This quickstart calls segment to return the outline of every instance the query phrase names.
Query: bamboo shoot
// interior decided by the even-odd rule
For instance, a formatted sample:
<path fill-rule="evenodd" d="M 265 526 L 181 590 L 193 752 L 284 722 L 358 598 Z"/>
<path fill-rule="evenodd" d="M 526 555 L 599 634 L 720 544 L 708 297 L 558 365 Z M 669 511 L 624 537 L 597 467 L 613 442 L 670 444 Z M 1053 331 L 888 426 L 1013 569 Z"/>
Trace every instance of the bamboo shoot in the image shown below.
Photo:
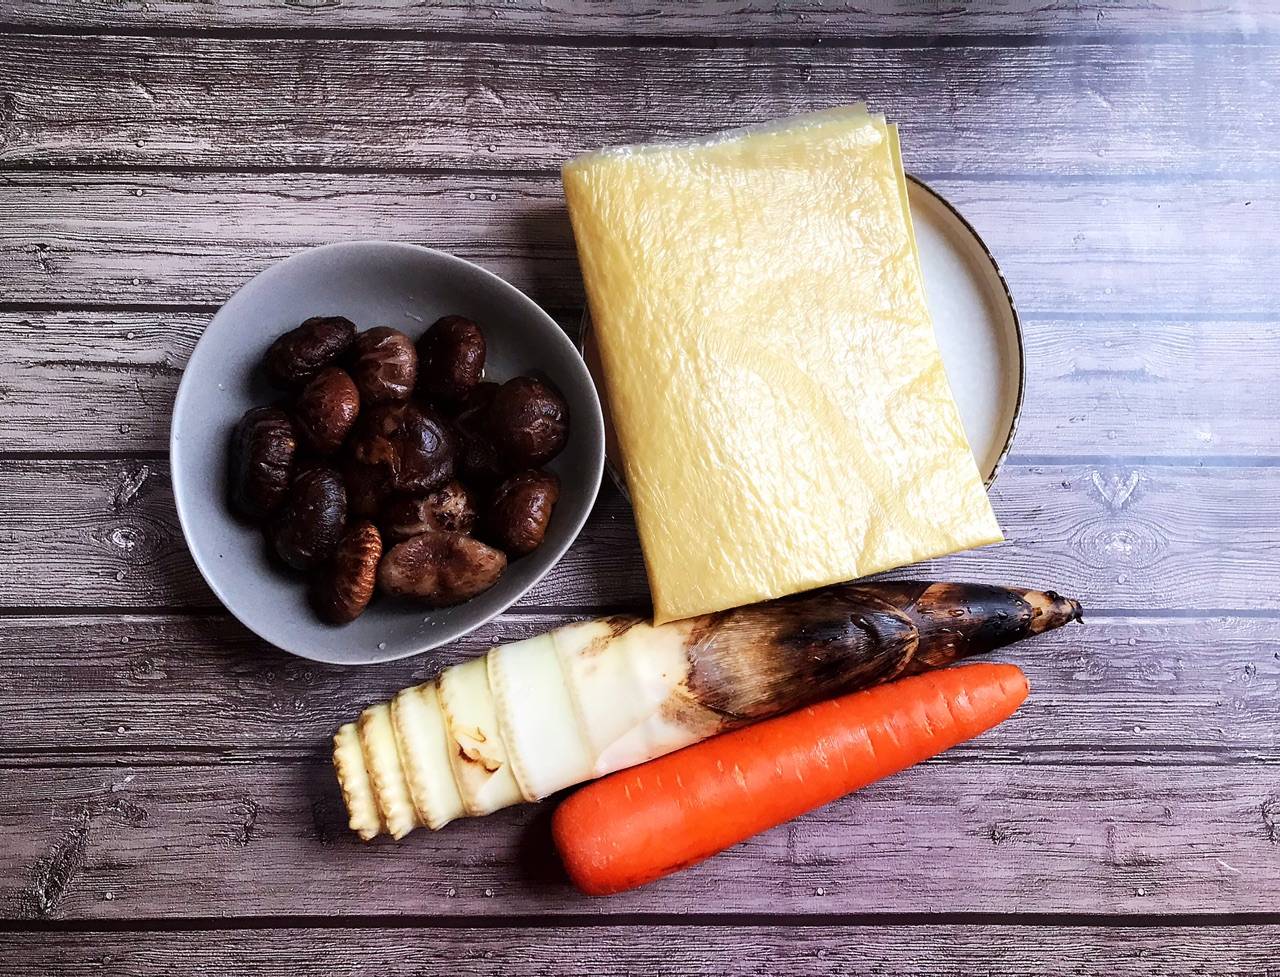
<path fill-rule="evenodd" d="M 535 638 L 495 648 L 484 656 L 444 670 L 436 679 L 366 710 L 357 722 L 340 727 L 334 741 L 334 762 L 353 830 L 366 841 L 385 831 L 398 838 L 419 825 L 438 829 L 460 815 L 478 816 L 521 801 L 535 801 L 565 787 L 661 756 L 727 730 L 829 698 L 994 649 L 1081 618 L 1080 604 L 1055 593 L 956 583 L 896 582 L 835 585 L 799 596 L 655 626 L 639 618 L 618 616 L 570 625 Z"/>

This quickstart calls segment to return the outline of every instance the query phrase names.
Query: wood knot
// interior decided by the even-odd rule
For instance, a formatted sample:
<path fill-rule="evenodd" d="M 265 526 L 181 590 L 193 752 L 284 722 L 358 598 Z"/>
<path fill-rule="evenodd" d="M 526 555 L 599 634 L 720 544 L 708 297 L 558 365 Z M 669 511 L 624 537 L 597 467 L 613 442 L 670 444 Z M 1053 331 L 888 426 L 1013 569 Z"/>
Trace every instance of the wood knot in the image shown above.
<path fill-rule="evenodd" d="M 62 902 L 72 882 L 82 869 L 86 861 L 91 821 L 90 806 L 84 803 L 78 810 L 74 822 L 59 838 L 52 842 L 32 869 L 31 885 L 26 894 L 24 914 L 30 917 L 47 918 L 55 914 Z"/>
<path fill-rule="evenodd" d="M 247 847 L 253 839 L 260 808 L 259 804 L 250 798 L 245 797 L 233 807 L 233 815 L 237 818 L 238 823 L 232 832 L 232 839 L 234 843 L 242 847 Z"/>
<path fill-rule="evenodd" d="M 136 469 L 122 471 L 118 477 L 117 483 L 111 504 L 114 511 L 119 512 L 128 507 L 133 503 L 152 474 L 151 469 L 145 464 Z"/>
<path fill-rule="evenodd" d="M 1269 798 L 1261 804 L 1261 812 L 1267 839 L 1272 845 L 1280 845 L 1280 794 Z"/>
<path fill-rule="evenodd" d="M 1124 509 L 1132 499 L 1142 480 L 1141 474 L 1137 471 L 1131 471 L 1120 473 L 1105 473 L 1096 471 L 1091 474 L 1091 481 L 1098 493 L 1109 505 L 1112 509 L 1118 511 Z"/>
<path fill-rule="evenodd" d="M 1014 837 L 1014 830 L 1007 826 L 997 823 L 991 825 L 989 832 L 989 836 L 992 843 L 996 846 L 1001 846 Z"/>

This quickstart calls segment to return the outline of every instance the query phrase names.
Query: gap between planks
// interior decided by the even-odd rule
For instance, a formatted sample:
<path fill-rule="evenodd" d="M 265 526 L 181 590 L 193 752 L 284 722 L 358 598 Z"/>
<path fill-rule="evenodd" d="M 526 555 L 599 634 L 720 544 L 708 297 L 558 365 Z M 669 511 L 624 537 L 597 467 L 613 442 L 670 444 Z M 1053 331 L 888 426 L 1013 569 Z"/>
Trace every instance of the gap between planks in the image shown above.
<path fill-rule="evenodd" d="M 643 8 L 628 0 L 599 0 L 589 6 L 516 0 L 490 5 L 403 3 L 396 0 L 370 0 L 357 4 L 244 0 L 215 4 L 194 4 L 186 0 L 153 0 L 144 4 L 123 4 L 116 0 L 9 0 L 4 18 L 16 28 L 35 32 L 86 33 L 102 30 L 171 31 L 183 37 L 221 28 L 246 31 L 303 30 L 332 35 L 377 29 L 398 35 L 413 30 L 438 34 L 561 40 L 566 37 L 593 39 L 609 44 L 633 44 L 641 39 L 680 44 L 681 39 L 748 46 L 776 38 L 802 44 L 827 38 L 865 43 L 870 39 L 902 39 L 910 43 L 937 43 L 944 39 L 1041 38 L 1047 43 L 1067 42 L 1082 37 L 1133 39 L 1170 36 L 1208 38 L 1224 36 L 1259 38 L 1275 34 L 1280 21 L 1256 0 L 1087 0 L 1071 3 L 953 5 L 948 9 L 906 0 L 883 0 L 874 4 L 817 0 L 739 0 Z"/>
<path fill-rule="evenodd" d="M 32 159 L 0 160 L 0 174 L 80 174 L 88 176 L 318 176 L 461 178 L 488 179 L 538 179 L 559 177 L 559 167 L 519 167 L 501 166 L 490 169 L 460 166 L 350 165 L 318 164 L 177 164 L 138 162 L 116 164 Z M 1073 186 L 1082 182 L 1079 173 L 937 170 L 917 166 L 908 168 L 909 175 L 925 183 L 957 182 Z M 1219 182 L 1224 178 L 1221 171 L 1190 168 L 1152 172 L 1100 172 L 1090 175 L 1093 183 L 1119 186 L 1134 185 L 1156 185 L 1181 182 Z M 1280 179 L 1280 170 L 1263 170 L 1246 173 L 1241 182 L 1269 182 Z M 137 305 L 138 311 L 216 308 L 210 305 Z M 0 303 L 0 311 L 10 305 L 47 306 L 51 312 L 70 308 L 52 303 Z M 659 144 L 673 140 L 655 139 Z M 124 305 L 105 308 L 130 308 Z"/>
<path fill-rule="evenodd" d="M 1167 769 L 1280 768 L 1280 755 L 1260 749 L 1189 745 L 1184 748 L 1161 743 L 1118 746 L 1100 743 L 1091 745 L 1051 746 L 1022 745 L 1016 752 L 989 747 L 960 744 L 943 754 L 915 764 L 920 767 L 1119 768 L 1135 767 Z M 309 752 L 279 748 L 242 752 L 216 747 L 183 746 L 169 747 L 153 746 L 125 749 L 109 747 L 0 749 L 0 770 L 143 770 L 176 767 L 186 770 L 223 770 L 236 766 L 316 767 L 326 771 L 332 763 L 328 747 L 317 747 Z M 358 713 L 353 706 L 351 718 Z"/>
<path fill-rule="evenodd" d="M 1006 458 L 1004 464 L 1032 466 L 1060 466 L 1083 465 L 1129 467 L 1162 467 L 1230 470 L 1280 467 L 1280 456 L 1220 455 L 1196 455 L 1174 456 L 1135 454 L 1098 455 L 1084 454 L 1028 455 L 1013 453 Z M 110 451 L 60 451 L 33 450 L 29 451 L 0 451 L 0 464 L 7 462 L 105 462 L 166 461 L 170 458 L 168 450 Z"/>
<path fill-rule="evenodd" d="M 1270 47 L 1280 44 L 1280 31 L 1231 29 L 1208 32 L 1186 31 L 1136 31 L 1117 33 L 1106 30 L 1034 33 L 1014 32 L 973 33 L 951 32 L 932 34 L 903 32 L 878 35 L 833 34 L 827 35 L 794 31 L 785 36 L 759 36 L 744 38 L 739 34 L 716 33 L 647 35 L 638 40 L 636 35 L 489 32 L 412 28 L 261 28 L 203 27 L 198 29 L 158 27 L 109 27 L 96 25 L 91 29 L 0 22 L 0 34 L 17 38 L 68 38 L 88 40 L 107 38 L 242 41 L 252 42 L 309 41 L 433 42 L 464 45 L 502 44 L 513 47 L 585 49 L 679 50 L 748 50 L 757 49 L 804 50 L 816 48 L 843 50 L 996 49 L 1059 48 L 1090 46 L 1129 48 L 1157 45 L 1236 46 Z"/>
<path fill-rule="evenodd" d="M 1278 48 L 1260 45 L 1121 47 L 1100 44 L 1017 49 L 941 47 L 878 51 L 715 47 L 692 61 L 681 49 L 625 47 L 565 50 L 481 43 L 462 51 L 447 43 L 411 42 L 393 45 L 347 40 L 254 42 L 215 40 L 178 44 L 135 35 L 62 41 L 12 35 L 0 39 L 16 69 L 0 70 L 10 88 L 13 115 L 3 156 L 11 160 L 220 164 L 352 164 L 367 160 L 413 166 L 541 167 L 582 150 L 655 136 L 689 136 L 880 93 L 894 117 L 914 119 L 909 166 L 940 170 L 1031 170 L 1064 173 L 1166 170 L 1217 163 L 1220 173 L 1240 174 L 1222 160 L 1246 159 L 1255 171 L 1275 166 L 1273 147 L 1261 137 L 1270 118 L 1254 81 L 1269 72 Z M 222 77 L 229 96 L 221 99 L 192 81 L 206 75 Z M 231 117 L 271 122 L 255 126 L 253 141 Z M 939 77 L 948 78 L 949 100 L 937 99 Z M 1101 117 L 1078 111 L 1081 103 L 1100 106 Z M 1042 134 L 1050 119 L 1059 120 L 1052 139 Z M 52 83 L 60 93 L 56 104 L 45 97 Z M 372 69 L 380 84 L 360 86 Z M 681 100 L 691 100 L 698 110 L 680 112 Z"/>
<path fill-rule="evenodd" d="M 1003 548 L 960 554 L 897 573 L 1001 583 L 1051 581 L 1093 607 L 1236 608 L 1267 611 L 1276 607 L 1274 589 L 1264 586 L 1280 555 L 1273 533 L 1278 468 L 1116 468 L 1014 466 L 997 482 L 993 494 L 1010 540 Z M 106 463 L 16 462 L 0 467 L 0 482 L 18 507 L 0 511 L 0 561 L 19 569 L 3 579 L 3 604 L 24 607 L 54 605 L 161 608 L 217 606 L 190 559 L 175 517 L 165 464 L 150 462 L 136 470 Z M 630 511 L 616 489 L 606 486 L 578 543 L 554 573 L 531 594 L 525 606 L 553 607 L 647 605 L 648 595 Z M 31 565 L 33 542 L 43 563 L 40 574 L 22 572 Z M 141 475 L 147 476 L 147 492 L 136 491 Z"/>
<path fill-rule="evenodd" d="M 690 923 L 660 914 L 633 918 L 611 929 L 589 922 L 567 927 L 531 920 L 522 928 L 486 921 L 469 928 L 412 928 L 419 918 L 370 919 L 358 928 L 335 928 L 326 920 L 313 929 L 191 929 L 179 950 L 188 968 L 251 975 L 305 975 L 364 974 L 373 960 L 381 974 L 554 974 L 576 977 L 666 974 L 703 975 L 729 972 L 760 975 L 901 974 L 955 977 L 1070 973 L 1079 977 L 1146 977 L 1151 974 L 1270 974 L 1277 929 L 1268 918 L 1173 916 L 1129 926 L 1096 914 L 1084 919 L 1016 916 L 939 921 L 932 917 L 828 918 L 798 932 L 786 916 Z M 176 948 L 166 933 L 122 927 L 118 930 L 51 932 L 39 943 L 17 934 L 8 941 L 16 951 L 0 959 L 0 977 L 33 973 L 147 975 L 171 970 Z"/>
<path fill-rule="evenodd" d="M 313 663 L 276 652 L 226 616 L 8 618 L 0 644 L 11 662 L 6 695 L 0 698 L 0 727 L 9 730 L 0 765 L 12 767 L 156 765 L 189 762 L 197 767 L 284 762 L 291 768 L 324 765 L 328 739 L 359 707 L 431 678 L 441 668 L 587 615 L 509 613 L 433 654 L 356 670 Z M 1062 631 L 1003 650 L 997 657 L 1018 663 L 1033 677 L 1034 694 L 1017 716 L 985 737 L 936 761 L 943 766 L 972 762 L 974 757 L 1005 766 L 1215 766 L 1280 764 L 1271 709 L 1280 676 L 1279 623 L 1248 618 L 1195 620 L 1167 616 L 1118 618 Z M 192 708 L 209 716 L 198 728 L 182 725 Z M 40 696 L 43 710 L 31 712 L 21 704 Z M 77 729 L 75 744 L 65 743 L 64 730 Z"/>
<path fill-rule="evenodd" d="M 1201 309 L 1173 310 L 1126 310 L 1121 312 L 1094 309 L 1072 310 L 1030 307 L 1019 304 L 1019 318 L 1025 322 L 1040 321 L 1073 321 L 1102 324 L 1114 322 L 1119 318 L 1132 322 L 1155 323 L 1174 321 L 1189 323 L 1260 324 L 1275 323 L 1280 313 L 1267 311 L 1227 310 L 1221 312 Z M 120 303 L 69 299 L 62 301 L 14 301 L 0 297 L 0 314 L 97 314 L 214 315 L 222 308 L 223 302 L 148 302 Z M 573 335 L 586 309 L 580 306 L 561 307 L 542 305 L 543 310 L 568 330 L 568 324 L 573 324 Z"/>
<path fill-rule="evenodd" d="M 1280 912 L 1251 912 L 1144 914 L 1033 912 L 1006 913 L 953 911 L 949 912 L 887 912 L 815 914 L 793 913 L 626 913 L 610 915 L 589 914 L 502 914 L 470 917 L 409 914 L 357 916 L 305 915 L 259 915 L 224 917 L 137 917 L 126 919 L 73 920 L 0 919 L 0 933 L 50 932 L 95 933 L 170 931 L 179 932 L 208 932 L 268 929 L 364 930 L 369 929 L 439 929 L 443 930 L 515 928 L 532 929 L 663 927 L 698 929 L 730 925 L 738 929 L 759 928 L 852 928 L 947 926 L 1012 926 L 1036 928 L 1090 928 L 1127 929 L 1280 926 Z"/>
<path fill-rule="evenodd" d="M 1027 383 L 1033 393 L 1013 452 L 1018 463 L 1052 465 L 1076 458 L 1092 464 L 1184 464 L 1189 468 L 1265 467 L 1280 464 L 1271 433 L 1280 414 L 1269 379 L 1280 356 L 1280 320 L 1244 323 L 1176 317 L 1153 320 L 1137 316 L 1054 318 L 1051 313 L 1029 312 L 1025 318 L 1029 365 Z M 98 312 L 25 312 L 0 314 L 0 340 L 13 340 L 14 368 L 0 388 L 0 427 L 7 422 L 14 434 L 0 452 L 8 460 L 162 459 L 169 441 L 167 412 L 192 349 L 209 321 L 207 314 Z M 548 306 L 567 334 L 575 337 L 582 314 L 580 308 Z M 1197 385 L 1195 376 L 1234 376 L 1232 384 Z M 1251 350 L 1245 367 L 1238 352 L 1245 345 Z M 65 421 L 70 415 L 78 420 L 69 430 Z M 72 385 L 81 396 L 66 399 Z M 68 405 L 50 414 L 50 405 Z"/>

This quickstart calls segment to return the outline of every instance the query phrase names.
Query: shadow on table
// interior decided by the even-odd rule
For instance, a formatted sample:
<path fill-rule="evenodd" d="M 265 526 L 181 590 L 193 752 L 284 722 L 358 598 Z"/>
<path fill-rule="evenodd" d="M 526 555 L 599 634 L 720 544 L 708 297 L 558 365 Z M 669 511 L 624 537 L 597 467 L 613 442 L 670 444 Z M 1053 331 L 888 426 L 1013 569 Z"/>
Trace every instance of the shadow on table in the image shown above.
<path fill-rule="evenodd" d="M 552 836 L 552 819 L 554 811 L 567 792 L 562 792 L 542 802 L 522 832 L 518 843 L 515 868 L 518 880 L 531 887 L 569 886 L 569 879 L 556 852 Z"/>

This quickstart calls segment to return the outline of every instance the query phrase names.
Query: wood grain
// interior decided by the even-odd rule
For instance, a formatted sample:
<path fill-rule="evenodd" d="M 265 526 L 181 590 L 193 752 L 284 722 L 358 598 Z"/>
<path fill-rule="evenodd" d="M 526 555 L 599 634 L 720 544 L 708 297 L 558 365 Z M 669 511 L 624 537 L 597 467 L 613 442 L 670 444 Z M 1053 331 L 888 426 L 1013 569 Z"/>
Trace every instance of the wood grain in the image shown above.
<path fill-rule="evenodd" d="M 210 316 L 172 313 L 88 313 L 0 312 L 0 341 L 8 361 L 0 381 L 0 426 L 6 433 L 4 450 L 29 452 L 114 451 L 122 453 L 168 451 L 170 413 L 184 366 Z"/>
<path fill-rule="evenodd" d="M 1214 973 L 1250 977 L 1271 977 L 1280 926 L 1113 928 L 1097 924 L 1058 928 L 1003 924 L 842 925 L 836 922 L 800 930 L 781 925 L 615 926 L 418 928 L 395 926 L 374 930 L 336 927 L 281 930 L 222 928 L 180 935 L 183 963 L 195 970 L 218 970 L 248 977 L 343 977 L 366 974 L 373 959 L 381 974 L 450 975 L 475 972 L 556 974 L 562 977 L 698 977 L 727 970 L 744 977 L 824 977 L 831 974 L 930 977 L 1069 975 L 1076 977 L 1177 977 Z M 57 932 L 37 937 L 0 934 L 0 977 L 26 977 L 33 972 L 56 973 L 65 977 L 101 977 L 105 964 L 116 977 L 147 977 L 173 966 L 174 946 L 169 940 L 146 934 Z M 15 965 L 15 957 L 31 961 L 33 970 Z"/>
<path fill-rule="evenodd" d="M 673 47 L 592 47 L 407 40 L 67 37 L 15 35 L 0 38 L 1 162 L 12 165 L 145 164 L 170 166 L 555 168 L 566 156 L 607 145 L 664 137 L 684 137 L 865 98 L 907 125 L 904 140 L 908 167 L 924 172 L 1043 175 L 1273 172 L 1280 157 L 1269 82 L 1280 70 L 1280 48 L 1263 45 L 1102 45 L 872 48 L 777 47 L 685 49 Z"/>
<path fill-rule="evenodd" d="M 1280 322 L 1113 318 L 1096 320 L 1060 319 L 1024 314 L 1022 322 L 1027 344 L 1029 399 L 1020 424 L 1016 452 L 1034 456 L 1111 455 L 1268 457 L 1276 452 L 1275 432 L 1280 429 L 1280 398 L 1273 396 L 1274 378 L 1280 371 Z M 183 366 L 213 313 L 119 311 L 115 312 L 0 312 L 0 338 L 12 366 L 0 382 L 0 426 L 7 432 L 5 450 L 31 452 L 156 452 L 168 449 L 170 409 Z M 581 309 L 552 310 L 570 334 L 576 335 Z M 1231 382 L 1205 383 L 1205 377 L 1229 377 Z"/>
<path fill-rule="evenodd" d="M 1033 42 L 1043 35 L 1086 35 L 1113 40 L 1127 31 L 1147 35 L 1157 32 L 1228 32 L 1248 37 L 1280 27 L 1274 10 L 1249 0 L 1226 3 L 1209 0 L 1166 0 L 1162 2 L 1041 2 L 1030 6 L 1019 0 L 990 0 L 975 6 L 936 7 L 906 0 L 870 4 L 836 0 L 791 0 L 783 6 L 769 0 L 728 0 L 640 5 L 630 0 L 597 0 L 589 4 L 557 0 L 510 0 L 482 7 L 457 0 L 426 2 L 422 0 L 361 0 L 355 3 L 266 0 L 146 0 L 6 0 L 3 22 L 16 26 L 82 30 L 89 35 L 103 29 L 302 29 L 313 31 L 453 32 L 552 39 L 580 37 L 629 43 L 641 39 L 713 37 L 729 43 L 775 38 L 793 44 L 809 38 L 862 42 L 919 40 L 937 42 L 957 33 L 969 40 L 1016 35 Z"/>
<path fill-rule="evenodd" d="M 924 764 L 754 839 L 707 863 L 633 893 L 604 900 L 584 900 L 565 885 L 546 836 L 549 805 L 523 806 L 404 839 L 363 845 L 348 832 L 330 767 L 322 762 L 275 762 L 6 769 L 6 843 L 0 851 L 0 914 L 8 918 L 150 919 L 220 916 L 486 916 L 505 913 L 673 913 L 1080 912 L 1091 913 L 1250 912 L 1270 903 L 1280 851 L 1276 838 L 1280 785 L 1275 764 L 1215 766 Z"/>
<path fill-rule="evenodd" d="M 1027 359 L 1027 398 L 1015 448 L 1021 454 L 1061 455 L 1101 450 L 1111 454 L 1274 456 L 1277 445 L 1275 432 L 1280 430 L 1280 405 L 1272 378 L 1280 374 L 1280 321 L 1189 321 L 1167 318 L 1050 319 L 1026 314 L 1022 317 Z"/>
<path fill-rule="evenodd" d="M 55 762 L 72 754 L 160 759 L 175 753 L 209 751 L 245 759 L 264 755 L 323 756 L 332 732 L 366 706 L 429 678 L 440 668 L 502 643 L 525 639 L 576 619 L 577 615 L 538 612 L 506 615 L 437 653 L 373 668 L 346 669 L 299 660 L 271 648 L 229 617 L 131 616 L 20 617 L 6 619 L 0 635 L 0 656 L 5 662 L 6 689 L 0 700 L 0 762 Z M 1016 715 L 959 753 L 1022 763 L 1094 762 L 1100 754 L 1158 763 L 1264 758 L 1280 760 L 1280 730 L 1274 720 L 1280 692 L 1280 620 L 1254 618 L 1102 617 L 1003 650 L 992 657 L 1020 664 L 1030 677 L 1034 693 Z M 76 731 L 73 744 L 64 739 L 66 730 Z"/>
<path fill-rule="evenodd" d="M 10 208 L 0 246 L 0 293 L 10 302 L 125 304 L 220 304 L 251 276 L 304 247 L 338 240 L 392 239 L 436 246 L 476 261 L 506 278 L 549 308 L 570 308 L 583 304 L 581 281 L 558 176 L 554 174 L 454 174 L 0 173 L 0 187 Z M 944 177 L 930 181 L 973 223 L 1000 262 L 1021 310 L 1117 319 L 1134 312 L 1203 318 L 1252 317 L 1273 307 L 1271 281 L 1280 280 L 1280 248 L 1271 244 L 1271 229 L 1280 222 L 1280 191 L 1272 181 L 1036 181 Z"/>
<path fill-rule="evenodd" d="M 1280 571 L 1280 541 L 1271 529 L 1280 517 L 1280 467 L 1232 468 L 1078 464 L 1022 465 L 1008 465 L 993 491 L 993 502 L 1009 542 L 915 566 L 912 575 L 1058 588 L 1093 608 L 1153 610 L 1163 608 L 1277 610 L 1274 580 Z M 165 461 L 0 461 L 0 543 L 0 607 L 200 608 L 217 606 L 192 564 L 177 524 Z M 524 598 L 523 607 L 645 607 L 648 592 L 631 513 L 615 489 L 607 483 L 582 535 L 555 571 Z"/>

